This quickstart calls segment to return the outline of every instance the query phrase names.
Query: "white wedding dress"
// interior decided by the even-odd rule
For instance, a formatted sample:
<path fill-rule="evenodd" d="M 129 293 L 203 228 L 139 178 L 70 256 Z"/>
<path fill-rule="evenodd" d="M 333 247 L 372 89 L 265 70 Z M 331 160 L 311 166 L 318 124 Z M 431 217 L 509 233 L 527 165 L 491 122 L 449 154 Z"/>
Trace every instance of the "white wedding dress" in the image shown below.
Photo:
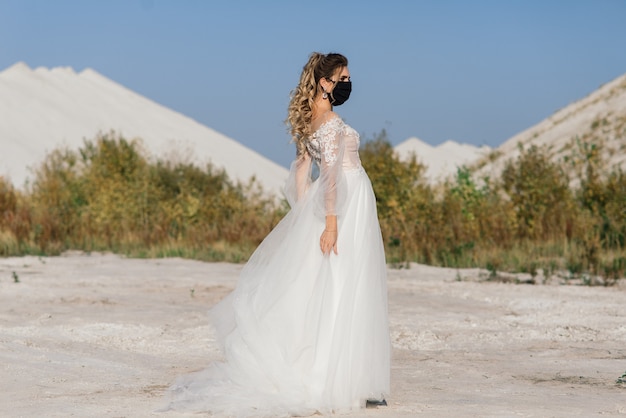
<path fill-rule="evenodd" d="M 390 345 L 387 308 L 386 265 L 374 194 L 369 179 L 361 166 L 358 154 L 359 135 L 332 112 L 313 135 L 307 146 L 307 152 L 293 163 L 285 191 L 292 208 L 260 245 L 242 270 L 236 289 L 209 312 L 216 331 L 216 339 L 223 347 L 224 359 L 211 364 L 207 369 L 179 378 L 171 388 L 169 409 L 210 412 L 218 416 L 255 417 L 306 416 L 317 412 L 322 414 L 342 412 L 364 407 L 367 399 L 381 399 L 390 392 Z M 336 214 L 338 221 L 338 254 L 323 255 L 320 249 L 320 237 L 325 227 L 325 214 Z M 312 161 L 319 165 L 319 177 L 311 182 Z"/>

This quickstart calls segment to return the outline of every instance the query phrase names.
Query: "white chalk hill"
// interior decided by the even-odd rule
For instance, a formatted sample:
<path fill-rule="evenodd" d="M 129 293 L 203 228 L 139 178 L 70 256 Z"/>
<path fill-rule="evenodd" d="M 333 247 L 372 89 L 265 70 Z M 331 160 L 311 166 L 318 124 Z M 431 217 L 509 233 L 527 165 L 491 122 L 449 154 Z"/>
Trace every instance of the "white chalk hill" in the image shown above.
<path fill-rule="evenodd" d="M 33 180 L 32 169 L 42 162 L 47 152 L 64 145 L 75 151 L 82 146 L 84 139 L 93 139 L 100 133 L 107 133 L 112 130 L 128 139 L 141 138 L 144 146 L 152 156 L 163 157 L 174 155 L 183 160 L 187 159 L 198 164 L 212 163 L 215 167 L 224 169 L 231 179 L 247 183 L 254 175 L 266 191 L 280 195 L 288 170 L 228 137 L 181 114 L 156 103 L 134 92 L 88 68 L 78 73 L 67 67 L 47 69 L 43 68 L 32 69 L 20 62 L 0 72 L 0 169 L 0 176 L 7 176 L 16 187 L 22 187 L 27 179 Z"/>
<path fill-rule="evenodd" d="M 485 146 L 478 147 L 468 144 L 463 144 L 450 140 L 436 146 L 433 146 L 415 137 L 412 137 L 393 147 L 401 160 L 407 160 L 413 153 L 416 157 L 417 161 L 426 166 L 425 177 L 431 183 L 439 182 L 450 178 L 455 175 L 459 167 L 465 166 L 469 166 L 473 164 L 491 151 L 491 147 Z"/>
<path fill-rule="evenodd" d="M 474 171 L 476 178 L 480 179 L 485 177 L 498 178 L 507 162 L 516 159 L 520 154 L 520 144 L 525 150 L 534 145 L 539 147 L 555 162 L 569 162 L 564 166 L 570 168 L 570 174 L 574 174 L 574 170 L 581 169 L 573 161 L 582 161 L 585 145 L 600 145 L 604 164 L 602 168 L 605 173 L 619 168 L 626 169 L 626 73 L 605 84 L 587 96 L 559 110 L 541 122 L 515 135 L 493 150 L 486 146 L 480 147 L 448 141 L 438 146 L 434 147 L 417 138 L 410 138 L 394 148 L 402 159 L 414 152 L 418 160 L 427 166 L 426 176 L 432 183 L 450 178 L 459 166 L 466 165 Z M 571 176 L 571 181 L 575 184 L 575 177 Z"/>
<path fill-rule="evenodd" d="M 601 145 L 604 164 L 602 168 L 605 173 L 619 168 L 626 169 L 626 73 L 599 88 L 585 97 L 559 110 L 539 123 L 515 135 L 501 144 L 492 155 L 477 163 L 477 177 L 489 176 L 495 178 L 499 176 L 507 161 L 517 158 L 520 154 L 519 145 L 526 149 L 533 145 L 545 150 L 554 162 L 568 160 L 570 170 L 574 170 L 572 157 L 580 159 L 581 149 L 586 144 Z"/>

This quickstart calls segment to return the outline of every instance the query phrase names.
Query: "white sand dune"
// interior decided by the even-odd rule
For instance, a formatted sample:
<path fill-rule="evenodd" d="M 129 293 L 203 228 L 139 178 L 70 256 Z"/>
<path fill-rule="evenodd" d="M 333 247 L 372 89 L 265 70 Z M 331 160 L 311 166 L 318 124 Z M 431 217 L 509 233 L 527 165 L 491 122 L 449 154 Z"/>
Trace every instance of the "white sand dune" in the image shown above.
<path fill-rule="evenodd" d="M 519 145 L 523 145 L 526 149 L 531 145 L 546 148 L 554 161 L 562 161 L 576 153 L 576 147 L 571 141 L 603 143 L 603 155 L 606 171 L 617 167 L 626 168 L 626 73 L 599 88 L 587 96 L 563 108 L 539 123 L 513 136 L 494 149 L 486 146 L 478 147 L 453 141 L 447 141 L 437 146 L 432 146 L 416 137 L 409 138 L 394 148 L 402 160 L 414 153 L 418 160 L 427 166 L 426 176 L 429 181 L 435 182 L 450 178 L 460 166 L 481 167 L 476 172 L 478 179 L 487 176 L 497 179 L 508 160 L 517 158 L 520 154 Z"/>
<path fill-rule="evenodd" d="M 603 143 L 604 150 L 602 154 L 605 160 L 605 167 L 607 171 L 617 167 L 626 168 L 626 73 L 605 84 L 587 96 L 559 110 L 552 115 L 535 125 L 515 135 L 501 144 L 496 150 L 497 158 L 492 157 L 478 172 L 480 176 L 488 175 L 492 177 L 498 176 L 507 161 L 516 158 L 520 155 L 519 144 L 523 145 L 526 149 L 531 145 L 548 148 L 554 161 L 562 160 L 566 157 L 570 158 L 576 147 L 571 141 Z"/>
<path fill-rule="evenodd" d="M 24 63 L 18 63 L 0 73 L 0 175 L 8 176 L 16 186 L 21 187 L 26 179 L 32 176 L 29 169 L 40 163 L 48 152 L 60 146 L 66 146 L 76 150 L 83 145 L 83 139 L 93 139 L 99 133 L 107 133 L 113 130 L 129 139 L 141 138 L 146 149 L 152 154 L 166 157 L 174 155 L 181 159 L 201 164 L 209 162 L 220 168 L 224 168 L 232 179 L 248 182 L 253 175 L 268 191 L 280 194 L 288 173 L 286 169 L 226 136 L 183 115 L 156 103 L 124 87 L 88 68 L 78 73 L 68 67 L 48 69 L 44 68 L 31 69 Z"/>
<path fill-rule="evenodd" d="M 389 270 L 389 305 L 393 348 L 392 391 L 385 409 L 367 410 L 349 415 L 363 417 L 557 417 L 624 416 L 626 412 L 626 387 L 615 382 L 626 370 L 626 283 L 611 288 L 555 285 L 520 285 L 479 281 L 482 271 L 437 268 L 412 264 L 410 269 Z M 207 322 L 206 310 L 234 287 L 241 265 L 173 259 L 127 259 L 113 255 L 74 253 L 59 257 L 25 257 L 0 259 L 0 417 L 148 417 L 163 404 L 163 391 L 180 374 L 203 368 L 207 363 L 220 357 Z M 192 414 L 162 413 L 161 417 L 198 416 Z"/>
<path fill-rule="evenodd" d="M 468 144 L 464 144 L 449 140 L 436 146 L 433 146 L 415 137 L 411 137 L 394 147 L 401 160 L 407 160 L 411 155 L 415 155 L 418 161 L 426 166 L 425 176 L 432 183 L 444 180 L 456 174 L 458 168 L 465 166 L 469 166 L 488 154 L 492 149 L 487 146 L 483 146 L 479 147 Z"/>

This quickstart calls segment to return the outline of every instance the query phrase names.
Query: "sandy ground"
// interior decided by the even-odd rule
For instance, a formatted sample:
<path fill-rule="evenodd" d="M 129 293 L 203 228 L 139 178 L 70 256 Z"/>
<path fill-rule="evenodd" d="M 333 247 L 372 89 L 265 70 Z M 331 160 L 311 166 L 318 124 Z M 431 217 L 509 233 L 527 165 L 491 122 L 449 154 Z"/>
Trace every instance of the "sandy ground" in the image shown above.
<path fill-rule="evenodd" d="M 409 269 L 389 270 L 390 318 L 393 344 L 392 389 L 388 407 L 364 411 L 350 416 L 385 417 L 555 417 L 626 416 L 626 386 L 615 382 L 626 370 L 626 283 L 611 288 L 555 285 L 523 285 L 479 282 L 479 270 L 453 270 L 414 265 Z M 207 326 L 206 309 L 233 288 L 241 265 L 208 263 L 176 259 L 142 260 L 99 254 L 70 254 L 53 258 L 0 258 L 0 417 L 181 417 L 186 415 L 174 413 L 153 414 L 163 403 L 164 389 L 179 375 L 203 367 L 218 355 Z"/>

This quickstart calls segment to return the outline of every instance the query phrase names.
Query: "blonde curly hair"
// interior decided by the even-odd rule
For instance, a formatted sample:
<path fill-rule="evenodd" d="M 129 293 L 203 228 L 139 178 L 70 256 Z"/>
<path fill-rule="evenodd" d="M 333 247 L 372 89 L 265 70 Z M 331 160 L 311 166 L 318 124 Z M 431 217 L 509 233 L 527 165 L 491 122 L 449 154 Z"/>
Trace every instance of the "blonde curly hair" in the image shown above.
<path fill-rule="evenodd" d="M 308 61 L 303 68 L 298 86 L 291 93 L 291 98 L 288 109 L 288 117 L 286 121 L 293 141 L 296 145 L 297 155 L 301 155 L 305 150 L 306 141 L 312 133 L 311 131 L 312 111 L 314 100 L 320 90 L 319 81 L 324 78 L 330 79 L 337 70 L 348 66 L 348 61 L 346 57 L 337 53 L 322 54 L 318 52 L 313 52 L 310 56 Z"/>

